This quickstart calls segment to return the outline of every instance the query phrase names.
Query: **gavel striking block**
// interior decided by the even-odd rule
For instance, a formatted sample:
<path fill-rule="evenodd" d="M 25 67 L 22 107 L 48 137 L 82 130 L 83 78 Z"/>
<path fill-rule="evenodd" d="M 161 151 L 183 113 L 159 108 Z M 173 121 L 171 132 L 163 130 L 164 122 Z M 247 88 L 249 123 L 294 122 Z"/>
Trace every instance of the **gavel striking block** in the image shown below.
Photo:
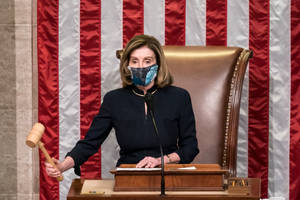
<path fill-rule="evenodd" d="M 37 144 L 43 153 L 47 161 L 55 168 L 57 168 L 57 167 L 45 148 L 43 143 L 40 140 L 45 130 L 45 128 L 43 124 L 39 123 L 35 123 L 32 129 L 27 137 L 26 142 L 26 143 L 29 147 L 34 148 Z M 62 181 L 63 180 L 63 176 L 60 176 L 56 178 L 58 181 Z"/>

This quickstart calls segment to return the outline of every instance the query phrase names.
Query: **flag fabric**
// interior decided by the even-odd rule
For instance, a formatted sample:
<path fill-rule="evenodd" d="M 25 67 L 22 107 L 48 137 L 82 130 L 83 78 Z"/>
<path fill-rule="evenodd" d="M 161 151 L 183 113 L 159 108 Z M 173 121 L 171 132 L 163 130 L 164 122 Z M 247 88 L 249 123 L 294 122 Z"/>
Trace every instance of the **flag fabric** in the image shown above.
<path fill-rule="evenodd" d="M 300 194 L 300 69 L 300 0 L 216 0 L 71 0 L 55 0 L 49 1 L 37 0 L 37 37 L 38 59 L 38 120 L 46 126 L 46 131 L 42 139 L 51 156 L 63 160 L 67 152 L 71 150 L 78 139 L 83 138 L 94 116 L 101 106 L 101 100 L 108 91 L 121 87 L 119 71 L 119 62 L 115 55 L 115 51 L 124 47 L 130 38 L 137 34 L 146 34 L 153 35 L 164 45 L 218 45 L 237 46 L 253 50 L 253 56 L 249 64 L 244 83 L 241 101 L 238 148 L 237 175 L 243 177 L 261 177 L 261 190 L 262 198 L 289 200 L 300 200 Z M 109 171 L 115 166 L 119 149 L 113 130 L 97 153 L 82 166 L 82 178 L 111 178 Z M 44 157 L 40 154 L 40 200 L 65 199 L 72 180 L 75 176 L 72 169 L 64 173 L 64 181 L 59 183 L 54 179 L 47 176 L 44 167 Z"/>

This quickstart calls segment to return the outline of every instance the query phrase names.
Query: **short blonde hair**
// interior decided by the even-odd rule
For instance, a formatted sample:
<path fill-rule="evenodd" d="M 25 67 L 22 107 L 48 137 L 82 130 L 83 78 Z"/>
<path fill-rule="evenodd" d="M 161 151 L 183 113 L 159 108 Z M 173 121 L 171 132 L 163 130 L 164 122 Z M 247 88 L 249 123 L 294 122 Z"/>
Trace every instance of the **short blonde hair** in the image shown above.
<path fill-rule="evenodd" d="M 123 87 L 134 84 L 133 83 L 131 77 L 131 73 L 128 68 L 130 56 L 131 54 L 134 50 L 139 48 L 145 46 L 152 50 L 155 54 L 156 60 L 158 67 L 158 71 L 157 76 L 155 79 L 155 84 L 160 88 L 171 85 L 173 82 L 173 78 L 168 69 L 166 62 L 164 53 L 162 49 L 161 45 L 157 39 L 151 36 L 145 35 L 137 35 L 132 38 L 127 44 L 125 48 L 121 53 L 120 64 L 120 73 Z"/>

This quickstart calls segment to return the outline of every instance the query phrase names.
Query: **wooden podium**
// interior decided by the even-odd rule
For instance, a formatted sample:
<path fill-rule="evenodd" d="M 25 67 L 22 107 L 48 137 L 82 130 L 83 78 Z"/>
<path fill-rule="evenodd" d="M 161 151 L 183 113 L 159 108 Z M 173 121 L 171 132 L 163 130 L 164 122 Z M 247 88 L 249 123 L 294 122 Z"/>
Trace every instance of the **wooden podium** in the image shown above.
<path fill-rule="evenodd" d="M 134 165 L 122 165 L 121 167 L 126 169 L 116 170 L 111 171 L 115 176 L 115 180 L 89 180 L 77 179 L 73 180 L 67 199 L 70 200 L 81 200 L 85 199 L 94 200 L 98 199 L 123 200 L 134 200 L 141 199 L 145 200 L 156 199 L 189 200 L 189 199 L 226 200 L 232 199 L 247 200 L 260 200 L 260 179 L 238 178 L 227 178 L 227 171 L 220 168 L 219 165 L 193 164 L 184 165 L 173 164 L 165 166 L 166 196 L 160 196 L 160 171 L 158 170 L 142 171 L 144 170 L 127 169 L 136 166 Z M 193 169 L 189 167 L 195 167 Z"/>
<path fill-rule="evenodd" d="M 214 164 L 167 164 L 164 171 L 165 177 L 165 190 L 168 191 L 220 191 L 224 190 L 224 181 L 229 171 L 221 169 L 220 165 Z M 147 170 L 144 168 L 140 168 L 140 170 L 135 170 L 135 165 L 126 164 L 128 165 L 121 165 L 119 170 L 115 170 L 111 171 L 115 176 L 115 180 L 114 191 L 159 191 L 161 187 L 161 170 Z"/>

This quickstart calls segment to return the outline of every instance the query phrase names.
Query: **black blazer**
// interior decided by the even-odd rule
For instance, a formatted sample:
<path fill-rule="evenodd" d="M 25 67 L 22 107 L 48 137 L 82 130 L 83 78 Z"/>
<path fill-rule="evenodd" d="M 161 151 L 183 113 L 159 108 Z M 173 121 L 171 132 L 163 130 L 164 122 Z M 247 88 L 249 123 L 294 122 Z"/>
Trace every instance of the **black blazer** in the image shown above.
<path fill-rule="evenodd" d="M 115 130 L 116 136 L 120 149 L 120 157 L 117 163 L 117 167 L 121 164 L 133 164 L 137 163 L 146 156 L 159 157 L 160 153 L 159 144 L 149 112 L 146 115 L 145 110 L 143 92 L 133 85 L 128 87 L 117 89 L 109 92 L 105 95 L 99 113 L 95 116 L 91 125 L 84 139 L 79 141 L 76 145 L 67 155 L 73 157 L 75 164 L 75 173 L 80 176 L 80 165 L 84 163 L 90 156 L 97 152 L 104 140 L 105 140 L 113 127 Z M 154 87 L 149 90 L 153 95 L 153 108 L 158 130 L 163 147 L 164 154 L 169 154 L 176 151 L 180 158 L 180 163 L 190 163 L 199 152 L 196 135 L 194 114 L 189 93 L 184 89 L 172 86 L 161 88 Z"/>

